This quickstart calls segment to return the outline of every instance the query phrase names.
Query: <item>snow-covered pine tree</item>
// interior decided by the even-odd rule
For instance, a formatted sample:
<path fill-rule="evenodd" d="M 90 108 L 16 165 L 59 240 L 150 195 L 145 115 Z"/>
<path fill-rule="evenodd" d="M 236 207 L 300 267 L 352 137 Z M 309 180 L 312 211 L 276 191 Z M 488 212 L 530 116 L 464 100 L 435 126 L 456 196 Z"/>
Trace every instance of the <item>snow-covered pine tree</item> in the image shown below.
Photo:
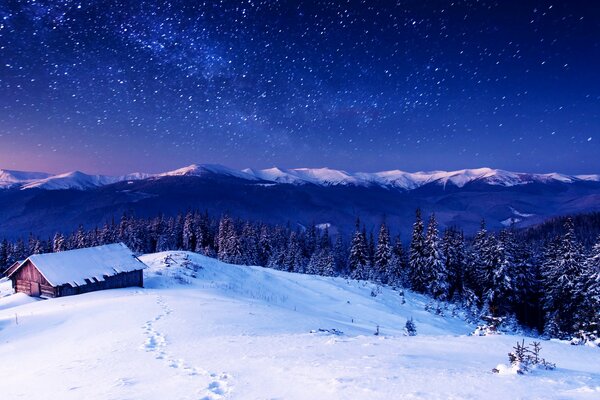
<path fill-rule="evenodd" d="M 66 250 L 66 245 L 64 236 L 60 233 L 58 232 L 54 235 L 53 239 L 52 250 L 55 253 L 60 252 Z"/>
<path fill-rule="evenodd" d="M 511 306 L 513 299 L 513 280 L 515 272 L 515 246 L 512 230 L 504 229 L 499 234 L 498 240 L 494 241 L 495 246 L 491 251 L 492 262 L 490 264 L 491 279 L 486 298 L 494 316 L 507 316 L 511 311 Z"/>
<path fill-rule="evenodd" d="M 380 227 L 378 238 L 377 247 L 375 253 L 374 267 L 373 272 L 374 270 L 373 278 L 377 281 L 384 284 L 388 283 L 392 268 L 392 247 L 391 247 L 389 230 L 384 221 Z"/>
<path fill-rule="evenodd" d="M 582 304 L 576 315 L 578 329 L 588 332 L 600 331 L 600 239 L 600 235 L 586 260 L 583 273 L 577 285 L 576 290 L 582 293 Z"/>
<path fill-rule="evenodd" d="M 421 210 L 417 208 L 415 222 L 413 226 L 412 238 L 409 251 L 409 269 L 410 285 L 415 292 L 426 293 L 428 282 L 428 277 L 426 273 L 426 263 L 424 226 L 421 215 Z"/>
<path fill-rule="evenodd" d="M 281 270 L 285 270 L 285 264 L 286 252 L 281 248 L 275 248 L 271 253 L 267 262 L 267 267 L 272 269 Z"/>
<path fill-rule="evenodd" d="M 448 295 L 448 276 L 446 266 L 442 257 L 440 241 L 438 234 L 437 222 L 433 213 L 429 220 L 425 242 L 425 266 L 424 270 L 426 282 L 426 292 L 435 298 L 445 300 Z"/>
<path fill-rule="evenodd" d="M 392 248 L 392 256 L 390 261 L 390 265 L 387 278 L 389 284 L 400 287 L 408 286 L 407 266 L 407 262 L 405 253 L 400 236 L 399 235 L 395 237 L 394 242 Z"/>
<path fill-rule="evenodd" d="M 336 275 L 340 274 L 343 275 L 347 273 L 347 262 L 348 258 L 342 235 L 338 232 L 335 242 L 333 250 L 333 254 L 335 265 L 335 273 Z"/>
<path fill-rule="evenodd" d="M 36 238 L 34 241 L 33 247 L 31 251 L 31 254 L 41 254 L 45 252 L 44 249 L 44 245 L 42 241 Z"/>
<path fill-rule="evenodd" d="M 85 231 L 83 225 L 79 225 L 78 229 L 75 232 L 72 237 L 72 241 L 71 248 L 74 249 L 78 249 L 88 247 L 87 240 L 86 232 Z"/>
<path fill-rule="evenodd" d="M 302 246 L 299 237 L 298 232 L 292 231 L 289 238 L 287 248 L 285 252 L 284 262 L 285 270 L 290 272 L 303 273 L 304 274 L 307 262 L 304 256 Z"/>
<path fill-rule="evenodd" d="M 318 234 L 315 223 L 311 223 L 305 232 L 304 238 L 301 242 L 303 249 L 303 254 L 306 259 L 310 258 L 318 249 Z"/>
<path fill-rule="evenodd" d="M 27 253 L 24 242 L 20 237 L 13 246 L 12 253 L 11 251 L 12 260 L 9 260 L 9 264 L 12 264 L 13 262 L 26 259 L 29 255 Z"/>
<path fill-rule="evenodd" d="M 329 234 L 329 228 L 326 226 L 324 229 L 319 243 L 320 251 L 319 250 L 320 256 L 319 269 L 318 273 L 323 276 L 335 276 L 336 272 L 336 264 L 334 255 Z"/>
<path fill-rule="evenodd" d="M 242 228 L 241 241 L 242 250 L 243 258 L 243 263 L 246 265 L 258 265 L 259 261 L 259 257 L 258 242 L 259 238 L 257 229 L 255 225 L 249 222 L 245 222 Z"/>
<path fill-rule="evenodd" d="M 270 234 L 269 227 L 265 224 L 260 225 L 260 231 L 258 240 L 257 249 L 258 252 L 257 257 L 258 259 L 257 264 L 261 266 L 266 266 L 273 251 Z"/>
<path fill-rule="evenodd" d="M 405 328 L 405 334 L 408 336 L 416 336 L 417 334 L 416 324 L 414 322 L 412 317 L 406 321 Z"/>
<path fill-rule="evenodd" d="M 329 227 L 325 226 L 322 234 L 319 241 L 320 248 L 326 248 L 326 247 L 330 249 L 332 248 L 331 239 L 329 233 Z"/>
<path fill-rule="evenodd" d="M 467 261 L 464 273 L 464 287 L 469 293 L 471 304 L 476 297 L 478 303 L 481 302 L 485 288 L 482 286 L 480 269 L 483 269 L 483 263 L 484 253 L 488 244 L 488 234 L 484 220 L 481 220 L 480 228 L 474 237 L 467 251 Z"/>
<path fill-rule="evenodd" d="M 225 215 L 220 219 L 218 235 L 216 239 L 217 243 L 218 251 L 217 255 L 219 260 L 230 263 L 238 263 L 242 262 L 242 250 L 240 241 L 233 221 L 229 216 Z"/>
<path fill-rule="evenodd" d="M 351 278 L 365 280 L 369 278 L 369 262 L 368 245 L 366 239 L 364 228 L 360 231 L 360 221 L 357 219 L 355 232 L 351 243 L 350 252 L 348 259 L 348 264 L 350 276 Z"/>
<path fill-rule="evenodd" d="M 561 332 L 566 333 L 574 332 L 577 321 L 575 317 L 578 313 L 578 309 L 582 306 L 584 294 L 580 292 L 578 286 L 583 270 L 584 259 L 582 248 L 576 240 L 572 218 L 568 218 L 565 223 L 564 232 L 557 250 L 554 261 L 547 262 L 544 266 L 545 293 L 544 304 L 548 318 L 552 317 Z"/>
<path fill-rule="evenodd" d="M 102 227 L 100 230 L 99 235 L 99 243 L 100 245 L 104 245 L 114 243 L 113 235 L 113 231 L 111 226 L 107 221 Z M 63 250 L 60 251 L 66 250 L 66 245 L 63 245 Z M 63 235 L 63 241 L 65 240 Z M 153 250 L 156 251 L 158 250 Z"/>
<path fill-rule="evenodd" d="M 483 314 L 490 316 L 494 316 L 498 313 L 495 307 L 496 294 L 494 285 L 496 281 L 501 262 L 501 249 L 498 244 L 498 240 L 494 234 L 488 234 L 480 253 L 481 258 L 479 268 L 476 272 L 479 284 L 482 290 L 481 298 L 483 303 Z"/>
<path fill-rule="evenodd" d="M 463 232 L 455 228 L 449 228 L 445 230 L 442 241 L 443 257 L 448 273 L 448 297 L 461 302 L 464 298 L 464 277 L 466 265 L 466 253 Z"/>
<path fill-rule="evenodd" d="M 189 211 L 185 214 L 182 230 L 182 249 L 186 251 L 194 251 L 196 247 L 196 239 L 194 221 L 195 218 L 193 212 Z"/>
<path fill-rule="evenodd" d="M 540 291 L 539 284 L 540 277 L 538 263 L 535 257 L 534 252 L 529 244 L 522 241 L 518 241 L 515 246 L 515 250 L 514 267 L 512 275 L 512 281 L 513 292 L 511 309 L 516 315 L 518 320 L 522 323 L 526 322 L 530 325 L 536 325 L 540 328 L 541 322 L 539 308 Z"/>
<path fill-rule="evenodd" d="M 9 254 L 9 244 L 7 240 L 3 239 L 0 243 L 0 271 L 3 271 L 10 266 L 8 264 Z"/>
<path fill-rule="evenodd" d="M 372 229 L 367 237 L 365 226 L 363 224 L 363 234 L 365 238 L 369 238 L 367 240 L 368 268 L 367 274 L 369 278 L 366 279 L 376 280 L 375 277 L 377 274 L 375 271 L 375 254 L 376 250 L 375 239 Z"/>
<path fill-rule="evenodd" d="M 32 254 L 38 254 L 40 253 L 35 253 L 35 250 L 38 248 L 39 244 L 39 239 L 36 237 L 31 233 L 30 232 L 28 239 L 27 250 L 27 254 L 31 255 Z"/>
<path fill-rule="evenodd" d="M 194 220 L 194 230 L 195 242 L 196 240 L 194 251 L 198 253 L 206 255 L 210 253 L 210 245 L 212 242 L 209 228 L 210 222 L 207 212 L 203 213 L 198 213 Z"/>
<path fill-rule="evenodd" d="M 335 262 L 332 251 L 330 246 L 325 246 L 321 245 L 319 249 L 313 253 L 310 259 L 306 270 L 308 274 L 313 274 L 325 276 L 333 276 L 335 273 Z"/>

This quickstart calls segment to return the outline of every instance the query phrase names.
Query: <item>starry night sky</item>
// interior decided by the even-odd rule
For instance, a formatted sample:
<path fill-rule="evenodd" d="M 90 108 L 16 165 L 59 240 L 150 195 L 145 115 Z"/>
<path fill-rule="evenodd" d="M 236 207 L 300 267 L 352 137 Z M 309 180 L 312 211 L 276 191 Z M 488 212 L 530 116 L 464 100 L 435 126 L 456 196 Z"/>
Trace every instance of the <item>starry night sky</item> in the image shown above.
<path fill-rule="evenodd" d="M 0 167 L 55 172 L 79 169 L 87 172 L 117 174 L 134 171 L 156 172 L 193 163 L 219 163 L 234 167 L 333 167 L 351 171 L 459 169 L 485 166 L 528 172 L 600 173 L 600 5 L 591 1 L 344 1 L 103 1 L 0 0 Z"/>

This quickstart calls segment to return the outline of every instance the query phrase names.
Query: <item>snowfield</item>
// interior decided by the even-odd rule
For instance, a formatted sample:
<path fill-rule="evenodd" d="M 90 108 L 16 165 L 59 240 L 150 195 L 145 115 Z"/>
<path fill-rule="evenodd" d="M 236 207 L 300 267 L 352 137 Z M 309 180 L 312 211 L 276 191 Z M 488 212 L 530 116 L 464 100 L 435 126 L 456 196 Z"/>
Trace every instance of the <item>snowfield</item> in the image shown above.
<path fill-rule="evenodd" d="M 340 279 L 293 274 L 261 268 L 230 265 L 192 253 L 170 252 L 142 256 L 142 260 L 150 266 L 145 272 L 145 288 L 118 289 L 48 300 L 35 300 L 21 294 L 11 295 L 10 282 L 0 282 L 0 340 L 0 400 L 27 398 L 95 399 L 477 399 L 600 399 L 600 348 L 573 346 L 557 341 L 542 341 L 542 356 L 558 365 L 555 371 L 536 370 L 526 376 L 493 374 L 491 369 L 507 362 L 507 354 L 521 336 L 500 335 L 483 337 L 467 336 L 475 328 L 447 309 L 442 317 L 425 311 L 426 298 L 406 291 L 404 305 L 398 292 L 384 287 L 378 294 L 374 284 Z M 403 336 L 404 323 L 412 316 L 419 334 L 413 337 Z M 378 324 L 381 334 L 374 336 Z"/>

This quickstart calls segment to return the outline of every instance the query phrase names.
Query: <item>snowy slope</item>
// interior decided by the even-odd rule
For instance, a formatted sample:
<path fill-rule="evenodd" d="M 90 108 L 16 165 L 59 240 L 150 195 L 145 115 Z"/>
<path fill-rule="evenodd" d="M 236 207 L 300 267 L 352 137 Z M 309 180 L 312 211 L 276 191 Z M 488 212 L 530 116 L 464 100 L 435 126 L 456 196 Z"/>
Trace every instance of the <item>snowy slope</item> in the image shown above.
<path fill-rule="evenodd" d="M 557 371 L 538 371 L 526 376 L 500 376 L 490 372 L 497 364 L 506 362 L 506 354 L 518 339 L 512 336 L 471 337 L 466 335 L 472 328 L 459 318 L 435 316 L 423 310 L 426 298 L 408 293 L 402 305 L 398 293 L 385 288 L 375 298 L 370 295 L 373 285 L 360 282 L 285 273 L 262 268 L 228 265 L 196 254 L 171 252 L 141 257 L 150 266 L 146 271 L 146 288 L 119 289 L 51 300 L 32 301 L 21 295 L 0 298 L 0 377 L 0 395 L 2 399 L 33 398 L 42 393 L 51 398 L 78 399 L 463 399 L 514 399 L 597 399 L 600 395 L 600 352 L 595 348 L 570 346 L 559 342 L 543 342 L 543 355 L 558 364 Z M 401 330 L 406 318 L 413 316 L 419 333 L 417 337 L 404 337 Z M 320 328 L 344 331 L 341 335 L 310 331 Z M 381 336 L 373 336 L 376 325 L 380 325 Z M 0 285 L 0 296 L 8 290 L 5 283 Z"/>

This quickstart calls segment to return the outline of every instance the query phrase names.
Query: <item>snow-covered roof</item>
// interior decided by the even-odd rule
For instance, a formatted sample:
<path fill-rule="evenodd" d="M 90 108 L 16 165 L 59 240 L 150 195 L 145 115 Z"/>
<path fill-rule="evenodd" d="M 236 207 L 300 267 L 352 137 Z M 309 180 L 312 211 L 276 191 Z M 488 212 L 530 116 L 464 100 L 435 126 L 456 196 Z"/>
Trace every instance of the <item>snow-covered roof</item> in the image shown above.
<path fill-rule="evenodd" d="M 105 276 L 112 276 L 119 273 L 143 269 L 147 266 L 139 260 L 123 243 L 113 244 L 54 253 L 39 254 L 30 256 L 26 261 L 31 261 L 52 286 L 58 286 L 69 283 L 73 286 L 86 285 L 85 279 L 103 281 Z"/>

